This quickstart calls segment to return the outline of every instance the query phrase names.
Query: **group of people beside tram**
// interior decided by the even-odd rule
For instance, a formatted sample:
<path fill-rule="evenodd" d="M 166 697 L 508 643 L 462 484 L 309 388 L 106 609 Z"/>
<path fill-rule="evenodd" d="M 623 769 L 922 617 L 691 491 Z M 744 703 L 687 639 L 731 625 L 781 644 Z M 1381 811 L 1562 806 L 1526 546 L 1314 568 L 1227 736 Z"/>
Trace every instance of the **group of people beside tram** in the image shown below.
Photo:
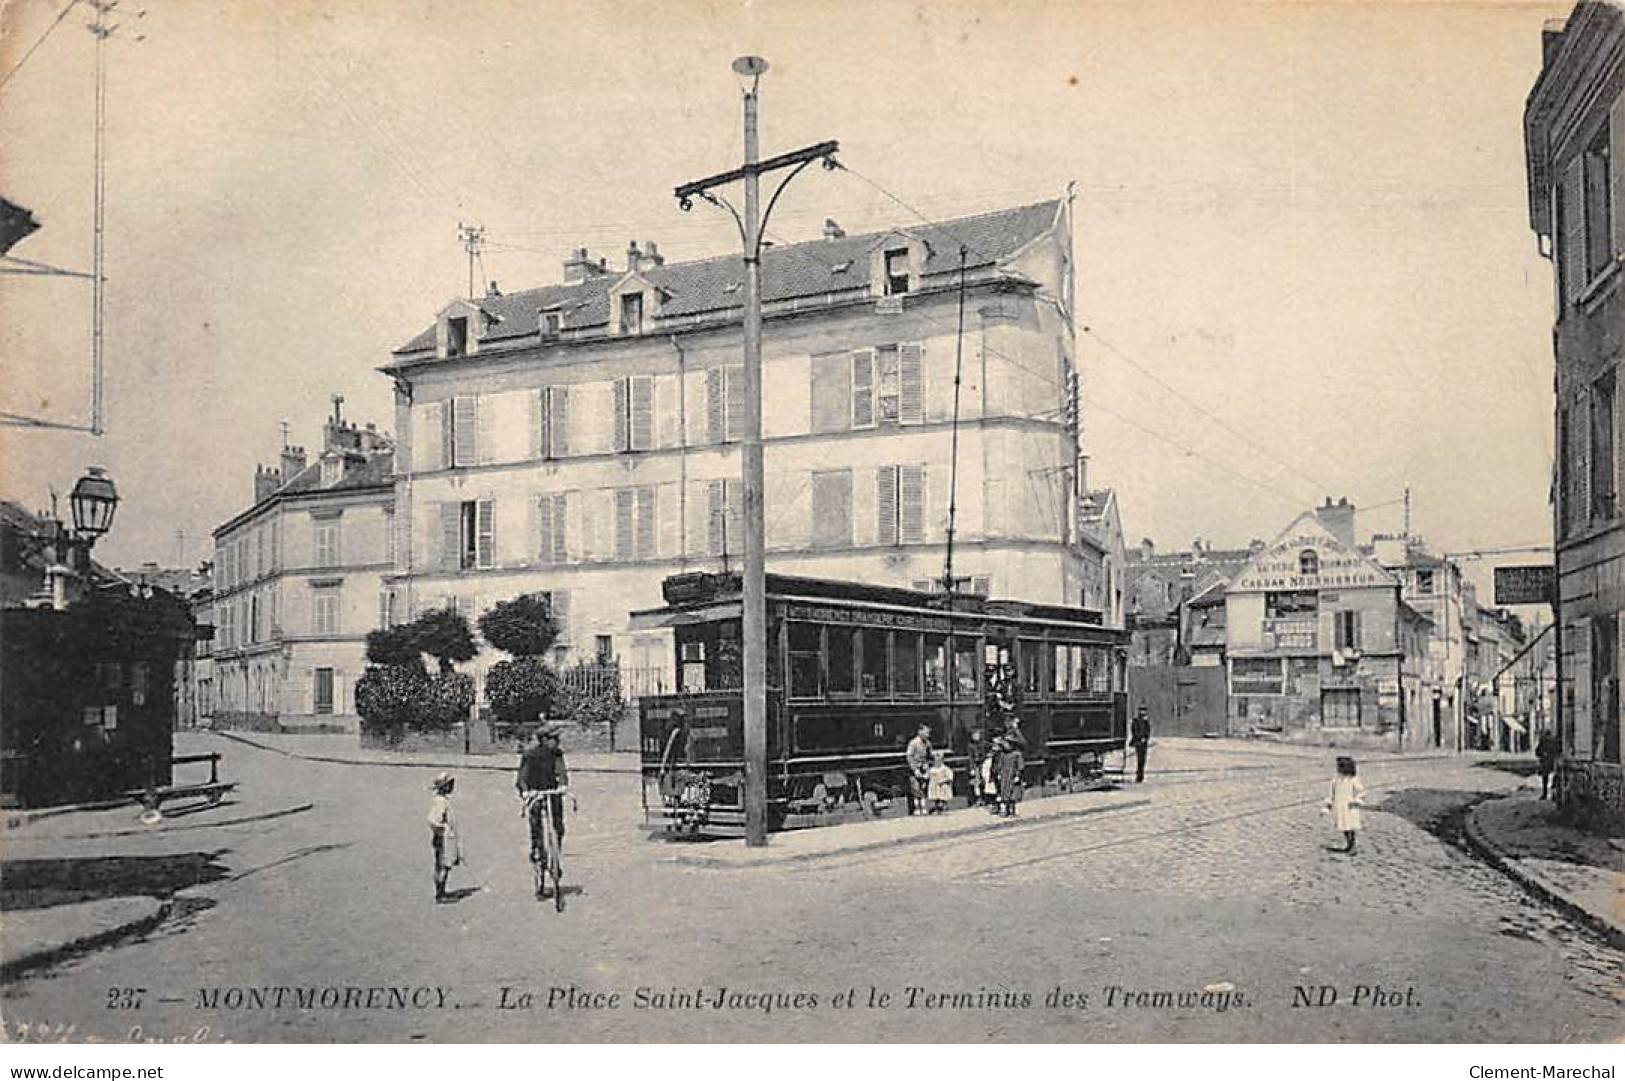
<path fill-rule="evenodd" d="M 986 806 L 989 812 L 1002 817 L 1014 816 L 1021 797 L 1028 742 L 1013 711 L 999 710 L 992 721 L 1000 730 L 989 740 L 981 729 L 971 731 L 967 747 L 967 806 Z M 946 763 L 947 750 L 932 747 L 930 726 L 922 723 L 905 750 L 908 773 L 908 810 L 910 815 L 938 813 L 946 810 L 953 796 L 954 772 Z"/>

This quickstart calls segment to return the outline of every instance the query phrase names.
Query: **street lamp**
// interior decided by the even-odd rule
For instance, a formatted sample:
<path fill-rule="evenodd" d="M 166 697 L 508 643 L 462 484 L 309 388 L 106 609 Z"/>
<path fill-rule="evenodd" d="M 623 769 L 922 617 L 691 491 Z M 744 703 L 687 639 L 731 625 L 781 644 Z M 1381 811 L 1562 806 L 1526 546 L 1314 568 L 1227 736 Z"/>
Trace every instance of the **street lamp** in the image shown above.
<path fill-rule="evenodd" d="M 110 529 L 119 499 L 115 486 L 102 467 L 92 466 L 76 483 L 70 496 L 75 535 L 91 544 Z"/>

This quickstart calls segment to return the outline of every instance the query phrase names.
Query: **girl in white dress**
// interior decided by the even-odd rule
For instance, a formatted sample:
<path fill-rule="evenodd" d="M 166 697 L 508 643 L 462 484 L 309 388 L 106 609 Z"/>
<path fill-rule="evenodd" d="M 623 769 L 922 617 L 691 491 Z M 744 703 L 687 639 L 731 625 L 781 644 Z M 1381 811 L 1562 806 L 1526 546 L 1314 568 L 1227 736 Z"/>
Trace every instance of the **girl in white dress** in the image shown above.
<path fill-rule="evenodd" d="M 1346 842 L 1345 852 L 1351 854 L 1355 852 L 1356 834 L 1362 827 L 1360 809 L 1363 805 L 1364 787 L 1357 777 L 1356 764 L 1352 757 L 1341 756 L 1336 759 L 1337 774 L 1333 779 L 1326 807 L 1332 815 L 1334 828 L 1343 832 Z"/>

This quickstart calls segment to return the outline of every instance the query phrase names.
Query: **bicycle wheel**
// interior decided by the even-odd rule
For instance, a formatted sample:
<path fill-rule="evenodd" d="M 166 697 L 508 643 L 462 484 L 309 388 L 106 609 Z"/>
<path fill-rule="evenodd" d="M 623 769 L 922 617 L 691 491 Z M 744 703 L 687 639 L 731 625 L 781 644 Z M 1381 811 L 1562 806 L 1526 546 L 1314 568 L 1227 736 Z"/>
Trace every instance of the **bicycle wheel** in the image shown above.
<path fill-rule="evenodd" d="M 556 910 L 562 912 L 564 907 L 564 901 L 562 889 L 562 866 L 560 849 L 561 845 L 552 813 L 552 806 L 544 802 L 541 813 L 544 839 L 544 862 L 546 875 L 551 880 Z"/>

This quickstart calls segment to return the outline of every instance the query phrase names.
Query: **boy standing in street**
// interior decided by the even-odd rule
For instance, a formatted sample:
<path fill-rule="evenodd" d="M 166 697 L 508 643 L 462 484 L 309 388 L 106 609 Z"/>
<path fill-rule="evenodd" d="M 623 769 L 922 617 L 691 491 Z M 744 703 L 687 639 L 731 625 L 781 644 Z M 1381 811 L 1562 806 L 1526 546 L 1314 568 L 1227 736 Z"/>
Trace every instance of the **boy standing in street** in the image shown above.
<path fill-rule="evenodd" d="M 432 793 L 428 817 L 434 861 L 435 900 L 439 904 L 447 899 L 446 885 L 450 869 L 461 862 L 460 842 L 452 820 L 449 797 L 455 786 L 455 779 L 448 772 L 440 772 L 430 785 Z"/>

